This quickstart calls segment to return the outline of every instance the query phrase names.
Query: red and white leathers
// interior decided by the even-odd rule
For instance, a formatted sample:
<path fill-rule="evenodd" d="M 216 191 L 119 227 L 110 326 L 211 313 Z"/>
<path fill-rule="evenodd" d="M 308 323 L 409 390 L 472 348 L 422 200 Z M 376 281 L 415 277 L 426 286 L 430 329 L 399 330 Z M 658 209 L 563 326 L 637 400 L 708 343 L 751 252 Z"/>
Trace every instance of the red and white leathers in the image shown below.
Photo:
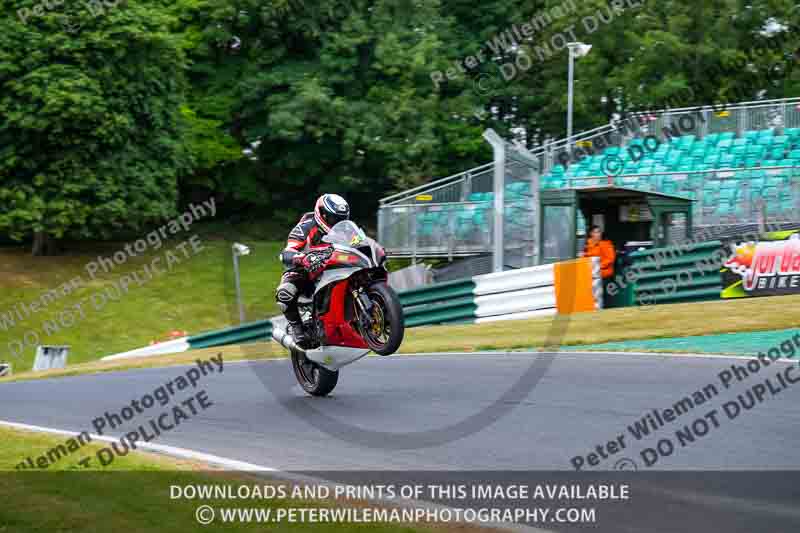
<path fill-rule="evenodd" d="M 321 229 L 315 220 L 314 212 L 310 212 L 303 215 L 298 223 L 289 234 L 287 244 L 280 257 L 286 269 L 276 292 L 277 303 L 289 322 L 297 323 L 300 319 L 297 307 L 297 300 L 300 294 L 309 288 L 313 278 L 307 269 L 311 266 L 310 256 L 316 252 L 323 253 L 330 248 L 329 244 L 323 242 L 322 238 L 326 232 Z"/>

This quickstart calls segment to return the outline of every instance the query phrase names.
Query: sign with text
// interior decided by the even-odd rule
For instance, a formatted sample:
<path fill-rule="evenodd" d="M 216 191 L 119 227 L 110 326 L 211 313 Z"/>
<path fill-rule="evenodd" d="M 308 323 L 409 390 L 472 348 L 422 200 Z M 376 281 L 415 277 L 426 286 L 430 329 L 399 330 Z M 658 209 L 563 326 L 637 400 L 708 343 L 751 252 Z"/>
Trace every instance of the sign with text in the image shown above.
<path fill-rule="evenodd" d="M 769 233 L 761 240 L 732 244 L 732 254 L 723 265 L 722 271 L 723 289 L 722 298 L 735 298 L 755 296 L 766 296 L 790 294 L 800 294 L 800 232 L 795 231 Z"/>

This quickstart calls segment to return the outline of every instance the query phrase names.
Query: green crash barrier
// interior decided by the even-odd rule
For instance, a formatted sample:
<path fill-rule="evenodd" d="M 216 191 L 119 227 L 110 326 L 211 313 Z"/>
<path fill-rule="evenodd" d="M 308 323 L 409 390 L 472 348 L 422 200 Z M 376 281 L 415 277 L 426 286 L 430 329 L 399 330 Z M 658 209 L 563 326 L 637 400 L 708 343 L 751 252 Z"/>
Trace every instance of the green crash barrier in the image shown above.
<path fill-rule="evenodd" d="M 459 280 L 429 285 L 420 288 L 403 291 L 398 293 L 401 304 L 404 309 L 412 306 L 442 301 L 447 299 L 468 296 L 473 294 L 475 287 L 475 283 L 471 277 L 463 280 Z"/>
<path fill-rule="evenodd" d="M 433 324 L 463 322 L 468 322 L 475 319 L 477 306 L 473 295 L 458 298 L 450 299 L 439 302 L 404 308 L 405 322 L 406 327 L 412 327 Z"/>
<path fill-rule="evenodd" d="M 410 327 L 445 323 L 466 322 L 474 320 L 477 307 L 474 294 L 475 284 L 471 277 L 466 279 L 430 285 L 420 288 L 403 291 L 398 294 L 404 313 L 406 327 Z"/>
<path fill-rule="evenodd" d="M 629 257 L 632 261 L 617 278 L 622 282 L 616 282 L 621 294 L 616 296 L 619 305 L 645 305 L 663 303 L 675 303 L 719 299 L 722 287 L 720 263 L 722 244 L 719 240 L 689 245 L 675 245 L 668 247 L 631 253 Z"/>
<path fill-rule="evenodd" d="M 272 332 L 272 325 L 271 320 L 267 319 L 224 329 L 205 333 L 190 337 L 186 340 L 189 342 L 191 349 L 195 349 L 246 343 L 271 340 Z"/>

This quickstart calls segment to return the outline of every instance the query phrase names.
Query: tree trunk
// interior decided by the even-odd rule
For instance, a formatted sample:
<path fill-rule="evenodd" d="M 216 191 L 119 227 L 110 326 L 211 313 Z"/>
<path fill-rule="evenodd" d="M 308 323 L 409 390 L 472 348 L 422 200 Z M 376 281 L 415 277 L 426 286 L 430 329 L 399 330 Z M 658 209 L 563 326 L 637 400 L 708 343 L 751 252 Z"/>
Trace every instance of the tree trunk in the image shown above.
<path fill-rule="evenodd" d="M 56 255 L 56 243 L 52 236 L 46 232 L 36 231 L 33 236 L 32 253 L 33 256 L 49 256 Z"/>

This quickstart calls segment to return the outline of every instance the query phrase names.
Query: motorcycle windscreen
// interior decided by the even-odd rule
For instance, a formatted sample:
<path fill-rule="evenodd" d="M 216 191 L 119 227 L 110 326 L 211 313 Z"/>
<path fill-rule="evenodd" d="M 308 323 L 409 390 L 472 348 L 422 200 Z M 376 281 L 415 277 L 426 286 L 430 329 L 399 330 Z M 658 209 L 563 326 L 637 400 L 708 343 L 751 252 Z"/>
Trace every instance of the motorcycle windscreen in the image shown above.
<path fill-rule="evenodd" d="M 322 238 L 323 241 L 332 244 L 338 244 L 351 247 L 357 247 L 363 245 L 367 238 L 364 232 L 353 222 L 349 220 L 345 220 L 336 224 L 327 235 Z"/>

